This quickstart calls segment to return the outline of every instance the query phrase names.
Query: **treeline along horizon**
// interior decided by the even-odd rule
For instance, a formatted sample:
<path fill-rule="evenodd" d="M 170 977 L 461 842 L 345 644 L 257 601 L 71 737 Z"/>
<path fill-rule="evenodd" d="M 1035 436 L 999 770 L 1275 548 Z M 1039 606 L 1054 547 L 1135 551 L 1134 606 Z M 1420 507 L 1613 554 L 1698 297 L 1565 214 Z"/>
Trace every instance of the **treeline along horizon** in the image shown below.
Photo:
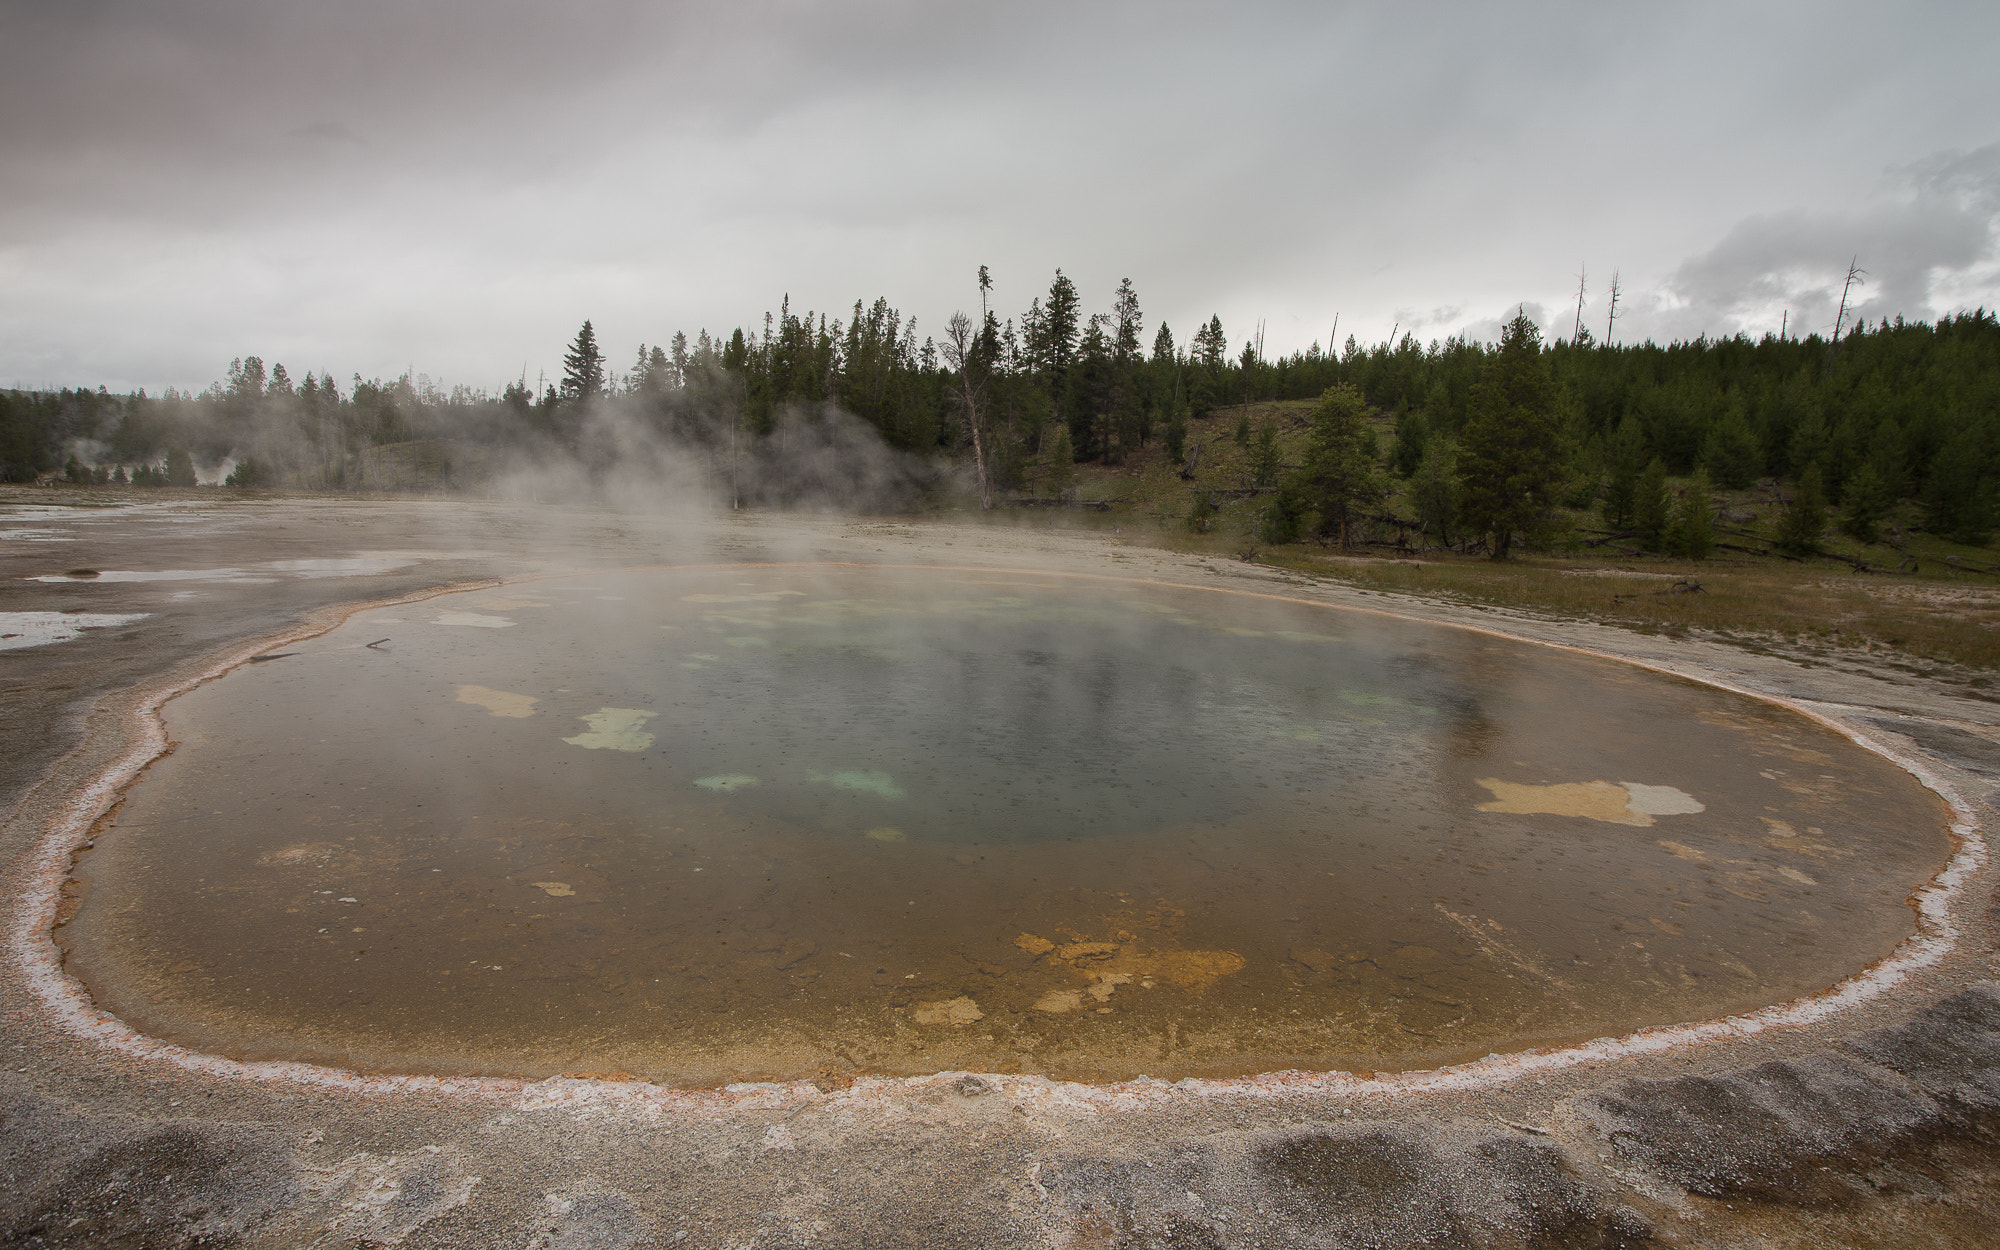
<path fill-rule="evenodd" d="M 23 482 L 48 477 L 192 484 L 192 464 L 232 465 L 235 485 L 339 489 L 360 486 L 371 449 L 424 441 L 537 458 L 562 457 L 601 472 L 629 453 L 634 429 L 707 457 L 754 455 L 807 414 L 850 413 L 890 448 L 924 457 L 976 459 L 984 492 L 1017 492 L 1064 480 L 1069 463 L 1118 463 L 1158 439 L 1178 458 L 1189 428 L 1237 405 L 1320 396 L 1331 387 L 1349 386 L 1373 412 L 1395 417 L 1396 443 L 1383 455 L 1401 474 L 1411 474 L 1428 438 L 1457 439 L 1502 346 L 1458 339 L 1357 344 L 1266 359 L 1251 341 L 1234 350 L 1218 317 L 1183 337 L 1163 323 L 1147 334 L 1135 287 L 1122 281 L 1103 312 L 1088 312 L 1074 283 L 1061 271 L 1017 318 L 995 314 L 982 267 L 976 316 L 955 316 L 936 337 L 882 299 L 854 305 L 846 317 L 793 313 L 788 298 L 756 328 L 643 346 L 623 371 L 607 359 L 588 321 L 567 348 L 563 378 L 536 391 L 524 376 L 495 394 L 458 385 L 447 391 L 423 376 L 336 382 L 323 370 L 296 380 L 283 364 L 244 356 L 203 392 L 0 391 L 0 479 Z M 1702 471 L 1720 487 L 1815 476 L 1829 503 L 1840 505 L 1852 484 L 1891 500 L 1918 498 L 1931 526 L 1962 540 L 1984 541 L 2000 507 L 2000 319 L 1983 309 L 1936 320 L 1859 323 L 1836 343 L 1817 335 L 1609 345 L 1578 338 L 1535 344 L 1569 476 L 1595 482 L 1656 459 L 1674 476 Z"/>

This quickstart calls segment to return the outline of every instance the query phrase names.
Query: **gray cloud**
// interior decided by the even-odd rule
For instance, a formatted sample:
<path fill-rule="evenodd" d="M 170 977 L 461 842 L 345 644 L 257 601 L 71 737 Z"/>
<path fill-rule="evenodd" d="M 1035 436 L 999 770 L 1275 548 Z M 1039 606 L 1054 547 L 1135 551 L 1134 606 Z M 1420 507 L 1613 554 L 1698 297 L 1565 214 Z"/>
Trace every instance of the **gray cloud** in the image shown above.
<path fill-rule="evenodd" d="M 1982 302 L 1993 304 L 2000 288 L 2000 142 L 1969 152 L 1942 152 L 1888 171 L 1883 192 L 1865 204 L 1822 208 L 1802 207 L 1754 216 L 1736 224 L 1714 247 L 1680 264 L 1642 314 L 1650 332 L 1660 337 L 1737 331 L 1774 332 L 1787 320 L 1797 334 L 1832 332 L 1849 263 L 1858 262 L 1867 274 L 1849 297 L 1849 320 L 1899 315 L 1930 317 Z"/>
<path fill-rule="evenodd" d="M 202 384 L 247 351 L 305 368 L 395 375 L 408 366 L 486 386 L 554 363 L 577 322 L 592 316 L 620 357 L 640 341 L 752 322 L 781 298 L 840 316 L 855 298 L 885 294 L 931 329 L 974 299 L 972 271 L 992 265 L 1003 312 L 1018 312 L 1061 264 L 1096 307 L 1129 275 L 1149 315 L 1185 331 L 1215 311 L 1238 342 L 1262 316 L 1276 351 L 1324 338 L 1334 315 L 1366 342 L 1400 324 L 1425 336 L 1492 324 L 1525 299 L 1562 321 L 1578 263 L 1625 273 L 1631 335 L 1729 331 L 1810 292 L 1860 250 L 1879 306 L 1990 288 L 1970 225 L 1983 174 L 1926 153 L 1989 151 L 1997 92 L 1984 61 L 2000 25 L 1991 6 L 1530 6 L 703 4 L 481 2 L 274 4 L 267 0 L 0 4 L 0 41 L 17 53 L 0 85 L 0 383 Z M 1920 262 L 1949 279 L 1896 277 Z"/>

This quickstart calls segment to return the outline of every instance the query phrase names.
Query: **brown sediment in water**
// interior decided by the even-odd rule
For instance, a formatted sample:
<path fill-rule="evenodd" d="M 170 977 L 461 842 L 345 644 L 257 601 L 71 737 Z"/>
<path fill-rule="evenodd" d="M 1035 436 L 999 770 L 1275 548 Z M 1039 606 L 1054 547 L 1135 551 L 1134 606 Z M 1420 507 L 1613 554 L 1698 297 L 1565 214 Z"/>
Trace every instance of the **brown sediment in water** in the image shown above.
<path fill-rule="evenodd" d="M 1676 787 L 1600 781 L 1538 785 L 1519 784 L 1494 778 L 1482 778 L 1476 783 L 1492 792 L 1494 800 L 1477 805 L 1480 811 L 1526 815 L 1563 815 L 1640 827 L 1652 826 L 1656 815 L 1697 815 L 1706 807 Z"/>
<path fill-rule="evenodd" d="M 461 685 L 456 688 L 456 701 L 484 708 L 493 715 L 502 717 L 523 718 L 533 715 L 535 706 L 540 700 L 532 696 L 493 689 L 477 685 Z"/>
<path fill-rule="evenodd" d="M 703 759 L 656 759 L 699 736 L 701 716 L 610 705 L 631 668 L 599 668 L 596 688 L 502 681 L 550 703 L 545 716 L 467 720 L 378 752 L 356 743 L 254 767 L 188 750 L 139 790 L 90 868 L 94 901 L 63 941 L 99 1000 L 149 1031 L 229 1054 L 302 1058 L 378 1070 L 542 1073 L 613 1068 L 684 1085 L 824 1072 L 1035 1071 L 1074 1077 L 1237 1075 L 1289 1067 L 1394 1069 L 1735 1010 L 1813 991 L 1883 954 L 1912 929 L 1902 898 L 1946 853 L 1935 803 L 1894 767 L 1799 719 L 1741 699 L 1734 729 L 1660 744 L 1660 725 L 1691 723 L 1716 691 L 1462 636 L 1433 651 L 1505 692 L 1472 709 L 1440 702 L 1441 731 L 1394 705 L 1396 682 L 1334 684 L 1304 726 L 1249 704 L 1230 712 L 1229 732 L 1261 744 L 1324 741 L 1368 756 L 1369 768 L 1204 813 L 1063 837 L 952 836 L 908 807 L 949 808 L 906 769 L 864 758 L 796 760 L 753 787 L 715 791 Z M 1609 826 L 1481 806 L 1478 787 L 1563 788 L 1548 772 L 1681 782 L 1708 810 Z M 314 734 L 350 715 L 359 735 L 401 715 L 365 690 L 346 702 L 320 687 L 352 678 L 331 666 L 234 699 L 174 709 L 200 728 L 266 744 L 319 691 Z M 691 599 L 690 608 L 839 602 L 846 624 L 894 615 L 897 606 L 785 587 Z M 636 728 L 590 720 L 606 712 L 643 713 L 660 746 L 594 752 L 544 726 L 567 718 L 616 737 Z M 1046 579 L 963 578 L 971 615 L 995 612 L 988 599 L 1049 596 Z M 882 636 L 807 639 L 802 664 L 845 649 L 878 666 L 898 663 Z M 449 707 L 457 672 L 402 672 L 410 717 L 437 721 L 417 688 Z M 672 671 L 741 621 L 689 622 L 698 632 L 659 657 Z M 442 780 L 496 752 L 504 797 Z M 1222 619 L 1203 635 L 1298 648 L 1301 640 Z M 247 791 L 276 769 L 296 786 L 207 811 L 210 794 Z M 1564 737 L 1563 715 L 1582 706 L 1599 715 L 1581 745 Z M 1240 750 L 1224 763 L 1254 777 L 1270 751 Z M 1201 605 L 1143 614 L 1185 631 Z M 1815 759 L 1839 760 L 1840 776 L 1796 775 Z M 485 662 L 534 672 L 515 652 Z M 1300 835 L 1339 826 L 1338 846 Z"/>

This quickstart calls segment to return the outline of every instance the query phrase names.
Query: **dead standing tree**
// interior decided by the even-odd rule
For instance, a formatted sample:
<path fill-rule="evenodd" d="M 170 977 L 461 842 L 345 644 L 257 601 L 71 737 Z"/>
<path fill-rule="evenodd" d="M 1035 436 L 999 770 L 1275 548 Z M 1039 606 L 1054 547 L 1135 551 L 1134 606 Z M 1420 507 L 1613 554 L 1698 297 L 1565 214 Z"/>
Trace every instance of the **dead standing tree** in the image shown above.
<path fill-rule="evenodd" d="M 1583 337 L 1582 316 L 1585 302 L 1587 266 L 1581 266 L 1579 273 L 1579 282 L 1575 320 L 1571 343 L 1581 345 Z"/>
<path fill-rule="evenodd" d="M 1851 289 L 1858 282 L 1865 282 L 1866 271 L 1858 268 L 1858 253 L 1852 259 L 1844 281 L 1842 294 L 1835 324 L 1825 360 L 1824 371 L 1830 373 L 1840 340 Z"/>
<path fill-rule="evenodd" d="M 947 324 L 943 353 L 947 364 L 958 374 L 959 397 L 973 449 L 982 511 L 993 509 L 994 500 L 983 443 L 983 416 L 977 374 L 980 363 L 975 349 L 976 333 L 969 318 L 963 312 L 955 312 Z"/>
<path fill-rule="evenodd" d="M 1195 480 L 1199 462 L 1206 445 L 1198 443 L 1186 457 L 1179 471 L 1179 476 L 1184 480 L 1191 481 Z"/>

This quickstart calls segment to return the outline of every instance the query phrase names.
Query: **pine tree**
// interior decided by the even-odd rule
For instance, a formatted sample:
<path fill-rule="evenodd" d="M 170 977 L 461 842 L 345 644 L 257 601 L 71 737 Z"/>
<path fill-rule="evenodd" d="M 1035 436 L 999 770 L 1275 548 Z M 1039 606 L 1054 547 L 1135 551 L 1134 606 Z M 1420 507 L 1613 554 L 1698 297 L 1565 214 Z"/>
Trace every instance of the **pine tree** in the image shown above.
<path fill-rule="evenodd" d="M 1046 369 L 1057 376 L 1065 373 L 1074 362 L 1080 323 L 1080 299 L 1072 281 L 1058 269 L 1049 291 L 1046 304 L 1041 311 L 1041 328 Z"/>
<path fill-rule="evenodd" d="M 1276 481 L 1281 464 L 1281 455 L 1277 440 L 1277 431 L 1274 423 L 1267 419 L 1260 426 L 1252 456 L 1252 466 L 1254 485 L 1259 488 L 1268 487 Z"/>
<path fill-rule="evenodd" d="M 562 387 L 563 401 L 575 403 L 593 400 L 603 392 L 605 383 L 605 363 L 590 321 L 586 319 L 564 358 L 565 372 Z"/>
<path fill-rule="evenodd" d="M 1399 476 L 1409 477 L 1423 460 L 1429 429 L 1422 412 L 1402 405 L 1397 415 L 1394 430 L 1395 441 L 1390 460 Z"/>
<path fill-rule="evenodd" d="M 1111 451 L 1111 415 L 1115 398 L 1115 365 L 1112 359 L 1110 341 L 1102 329 L 1106 318 L 1100 314 L 1091 317 L 1077 344 L 1070 373 L 1068 425 L 1078 459 L 1089 460 L 1099 458 Z"/>
<path fill-rule="evenodd" d="M 1874 543 L 1880 539 L 1879 524 L 1894 500 L 1886 476 L 1874 460 L 1865 462 L 1845 483 L 1844 514 L 1840 525 L 1847 534 L 1864 543 Z"/>
<path fill-rule="evenodd" d="M 1629 529 L 1634 521 L 1639 476 L 1643 470 L 1644 436 L 1636 417 L 1626 416 L 1611 440 L 1607 456 L 1609 476 L 1601 507 L 1606 524 L 1615 530 Z"/>
<path fill-rule="evenodd" d="M 1678 502 L 1673 523 L 1673 548 L 1676 554 L 1703 561 L 1711 554 L 1714 544 L 1712 520 L 1712 490 L 1706 469 L 1698 469 L 1690 479 Z"/>
<path fill-rule="evenodd" d="M 1560 428 L 1557 420 L 1554 385 L 1542 354 L 1538 327 L 1521 313 L 1506 326 L 1498 352 L 1489 358 L 1473 391 L 1459 447 L 1462 515 L 1474 531 L 1488 534 L 1492 559 L 1500 560 L 1508 557 L 1515 535 L 1529 530 L 1553 505 L 1552 492 L 1560 472 Z"/>
<path fill-rule="evenodd" d="M 1166 427 L 1164 443 L 1171 464 L 1179 464 L 1184 460 L 1187 429 L 1186 421 L 1182 410 L 1175 407 L 1170 416 Z"/>
<path fill-rule="evenodd" d="M 1113 357 L 1121 365 L 1132 365 L 1143 359 L 1141 339 L 1142 319 L 1135 291 L 1130 279 L 1122 279 L 1115 294 L 1112 314 L 1114 329 L 1112 340 Z"/>
<path fill-rule="evenodd" d="M 1422 459 L 1410 480 L 1407 497 L 1423 531 L 1434 536 L 1442 545 L 1449 545 L 1457 521 L 1459 488 L 1456 467 L 1456 448 L 1448 437 L 1437 435 L 1427 441 Z"/>
<path fill-rule="evenodd" d="M 1634 494 L 1633 523 L 1639 544 L 1645 550 L 1659 552 L 1666 551 L 1671 515 L 1665 463 L 1656 456 L 1648 465 L 1637 481 Z"/>
<path fill-rule="evenodd" d="M 1218 315 L 1212 317 L 1207 326 L 1197 330 L 1190 344 L 1193 359 L 1212 375 L 1220 371 L 1227 353 L 1227 342 Z"/>
<path fill-rule="evenodd" d="M 252 356 L 233 360 L 229 368 L 229 392 L 232 397 L 253 402 L 262 398 L 265 392 L 266 376 L 265 367 L 260 357 Z"/>
<path fill-rule="evenodd" d="M 1310 511 L 1310 502 L 1303 484 L 1298 478 L 1283 485 L 1259 517 L 1259 533 L 1263 540 L 1274 545 L 1283 545 L 1297 542 L 1301 535 L 1306 517 Z"/>
<path fill-rule="evenodd" d="M 1196 488 L 1192 493 L 1192 501 L 1186 521 L 1187 527 L 1192 533 L 1207 533 L 1212 528 L 1214 520 L 1219 511 L 1212 497 L 1207 490 Z"/>
<path fill-rule="evenodd" d="M 1048 481 L 1051 493 L 1058 496 L 1066 495 L 1072 488 L 1075 474 L 1073 446 L 1068 428 L 1064 425 L 1058 425 L 1048 458 Z"/>
<path fill-rule="evenodd" d="M 1360 392 L 1348 384 L 1327 388 L 1310 417 L 1311 428 L 1302 485 L 1310 504 L 1318 513 L 1318 532 L 1324 536 L 1336 536 L 1344 547 L 1351 539 L 1351 523 L 1361 506 L 1379 497 L 1380 487 L 1374 462 L 1375 450 L 1373 435 L 1367 423 L 1367 405 Z"/>
<path fill-rule="evenodd" d="M 1121 462 L 1126 453 L 1143 444 L 1150 434 L 1151 416 L 1148 403 L 1141 392 L 1141 370 L 1143 366 L 1142 320 L 1135 291 L 1129 278 L 1122 280 L 1115 294 L 1110 321 L 1110 363 L 1107 401 L 1112 439 L 1109 458 Z"/>
<path fill-rule="evenodd" d="M 1722 417 L 1711 425 L 1701 445 L 1699 461 L 1716 482 L 1729 489 L 1742 489 L 1754 483 L 1762 471 L 1762 455 L 1755 435 L 1749 426 L 1741 401 L 1731 402 Z"/>
<path fill-rule="evenodd" d="M 1188 387 L 1188 406 L 1193 416 L 1199 419 L 1211 415 L 1217 403 L 1217 393 L 1215 385 L 1206 370 L 1200 370 L 1195 373 Z"/>
<path fill-rule="evenodd" d="M 1991 533 L 1991 510 L 1982 472 L 1986 459 L 1976 430 L 1969 429 L 1962 431 L 1936 453 L 1921 496 L 1926 529 L 1935 534 L 1975 545 L 1984 545 Z"/>
<path fill-rule="evenodd" d="M 1808 556 L 1817 551 L 1825 529 L 1825 503 L 1819 468 L 1810 464 L 1799 478 L 1792 496 L 1780 518 L 1777 546 L 1785 554 L 1797 557 Z"/>

